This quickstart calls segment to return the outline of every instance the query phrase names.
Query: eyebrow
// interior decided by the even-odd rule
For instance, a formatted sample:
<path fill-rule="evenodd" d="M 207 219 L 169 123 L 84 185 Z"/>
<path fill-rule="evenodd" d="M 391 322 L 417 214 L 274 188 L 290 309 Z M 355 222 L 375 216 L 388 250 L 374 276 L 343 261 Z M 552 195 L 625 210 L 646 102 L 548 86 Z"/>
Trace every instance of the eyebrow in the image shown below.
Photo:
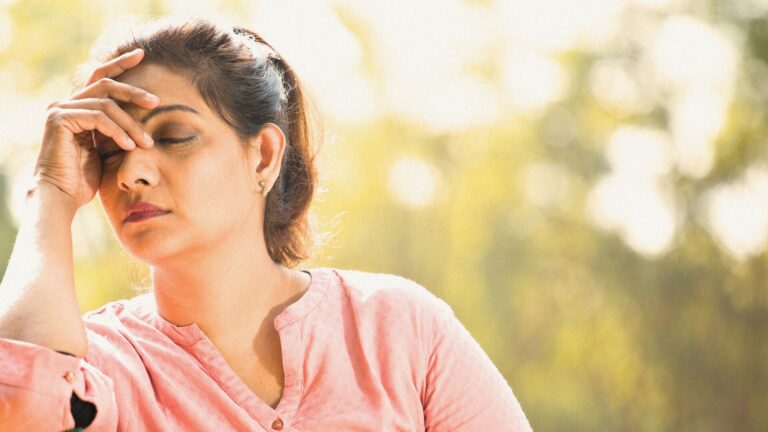
<path fill-rule="evenodd" d="M 149 112 L 141 119 L 141 123 L 144 124 L 150 119 L 155 116 L 162 113 L 172 111 L 181 111 L 190 112 L 199 115 L 201 114 L 193 108 L 186 105 L 180 104 L 173 104 L 171 105 L 166 105 L 157 107 L 153 109 Z"/>

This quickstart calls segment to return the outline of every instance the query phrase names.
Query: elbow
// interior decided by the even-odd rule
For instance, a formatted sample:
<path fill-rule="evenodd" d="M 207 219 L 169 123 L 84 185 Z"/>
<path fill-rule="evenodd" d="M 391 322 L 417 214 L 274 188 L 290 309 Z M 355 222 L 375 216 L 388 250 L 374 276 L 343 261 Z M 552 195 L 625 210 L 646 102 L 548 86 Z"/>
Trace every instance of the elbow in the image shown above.
<path fill-rule="evenodd" d="M 88 350 L 88 345 L 87 341 L 73 345 L 61 346 L 60 347 L 54 346 L 51 348 L 60 353 L 84 359 L 87 354 Z"/>

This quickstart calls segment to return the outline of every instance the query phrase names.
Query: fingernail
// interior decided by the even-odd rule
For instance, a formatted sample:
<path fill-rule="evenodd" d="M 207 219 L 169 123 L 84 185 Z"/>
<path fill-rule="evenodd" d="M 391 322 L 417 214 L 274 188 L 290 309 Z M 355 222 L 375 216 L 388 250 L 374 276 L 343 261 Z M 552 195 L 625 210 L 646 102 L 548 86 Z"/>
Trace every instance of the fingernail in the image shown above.
<path fill-rule="evenodd" d="M 136 144 L 131 138 L 127 138 L 127 140 L 126 141 L 130 149 L 134 149 L 136 148 Z"/>
<path fill-rule="evenodd" d="M 145 132 L 143 136 L 145 141 L 148 145 L 152 145 L 153 144 L 153 140 L 151 136 L 147 133 Z"/>
<path fill-rule="evenodd" d="M 159 102 L 159 98 L 156 96 L 152 94 L 148 93 L 147 92 L 144 96 L 145 99 L 151 102 Z"/>

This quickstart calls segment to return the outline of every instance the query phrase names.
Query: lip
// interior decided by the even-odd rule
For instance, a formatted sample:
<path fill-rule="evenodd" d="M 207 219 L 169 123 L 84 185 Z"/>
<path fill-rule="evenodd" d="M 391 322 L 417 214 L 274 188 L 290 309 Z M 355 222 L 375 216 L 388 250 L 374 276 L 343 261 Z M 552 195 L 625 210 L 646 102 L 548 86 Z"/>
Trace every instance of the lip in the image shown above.
<path fill-rule="evenodd" d="M 124 218 L 123 222 L 135 222 L 170 213 L 170 211 L 159 207 L 151 203 L 143 201 L 137 201 L 126 206 L 123 216 Z"/>
<path fill-rule="evenodd" d="M 170 213 L 166 211 L 159 212 L 155 211 L 152 212 L 135 212 L 128 216 L 125 220 L 126 223 L 131 222 L 136 222 L 140 221 L 154 217 L 164 215 Z"/>

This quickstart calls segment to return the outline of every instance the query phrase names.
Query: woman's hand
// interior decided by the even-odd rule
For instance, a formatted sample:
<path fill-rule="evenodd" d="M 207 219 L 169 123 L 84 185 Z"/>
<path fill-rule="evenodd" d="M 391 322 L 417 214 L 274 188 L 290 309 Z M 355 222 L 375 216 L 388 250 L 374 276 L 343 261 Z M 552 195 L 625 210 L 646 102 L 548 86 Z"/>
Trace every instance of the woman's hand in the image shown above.
<path fill-rule="evenodd" d="M 149 149 L 153 144 L 151 137 L 145 134 L 141 125 L 117 104 L 118 100 L 135 104 L 146 109 L 154 108 L 159 102 L 157 97 L 141 89 L 112 79 L 125 71 L 138 65 L 144 55 L 142 50 L 135 50 L 102 64 L 93 71 L 84 88 L 69 99 L 54 102 L 49 105 L 43 140 L 35 168 L 35 182 L 51 184 L 70 197 L 77 209 L 91 201 L 97 192 L 101 178 L 101 161 L 93 138 L 96 131 L 113 140 L 117 146 L 128 151 L 132 150 L 138 145 Z"/>

